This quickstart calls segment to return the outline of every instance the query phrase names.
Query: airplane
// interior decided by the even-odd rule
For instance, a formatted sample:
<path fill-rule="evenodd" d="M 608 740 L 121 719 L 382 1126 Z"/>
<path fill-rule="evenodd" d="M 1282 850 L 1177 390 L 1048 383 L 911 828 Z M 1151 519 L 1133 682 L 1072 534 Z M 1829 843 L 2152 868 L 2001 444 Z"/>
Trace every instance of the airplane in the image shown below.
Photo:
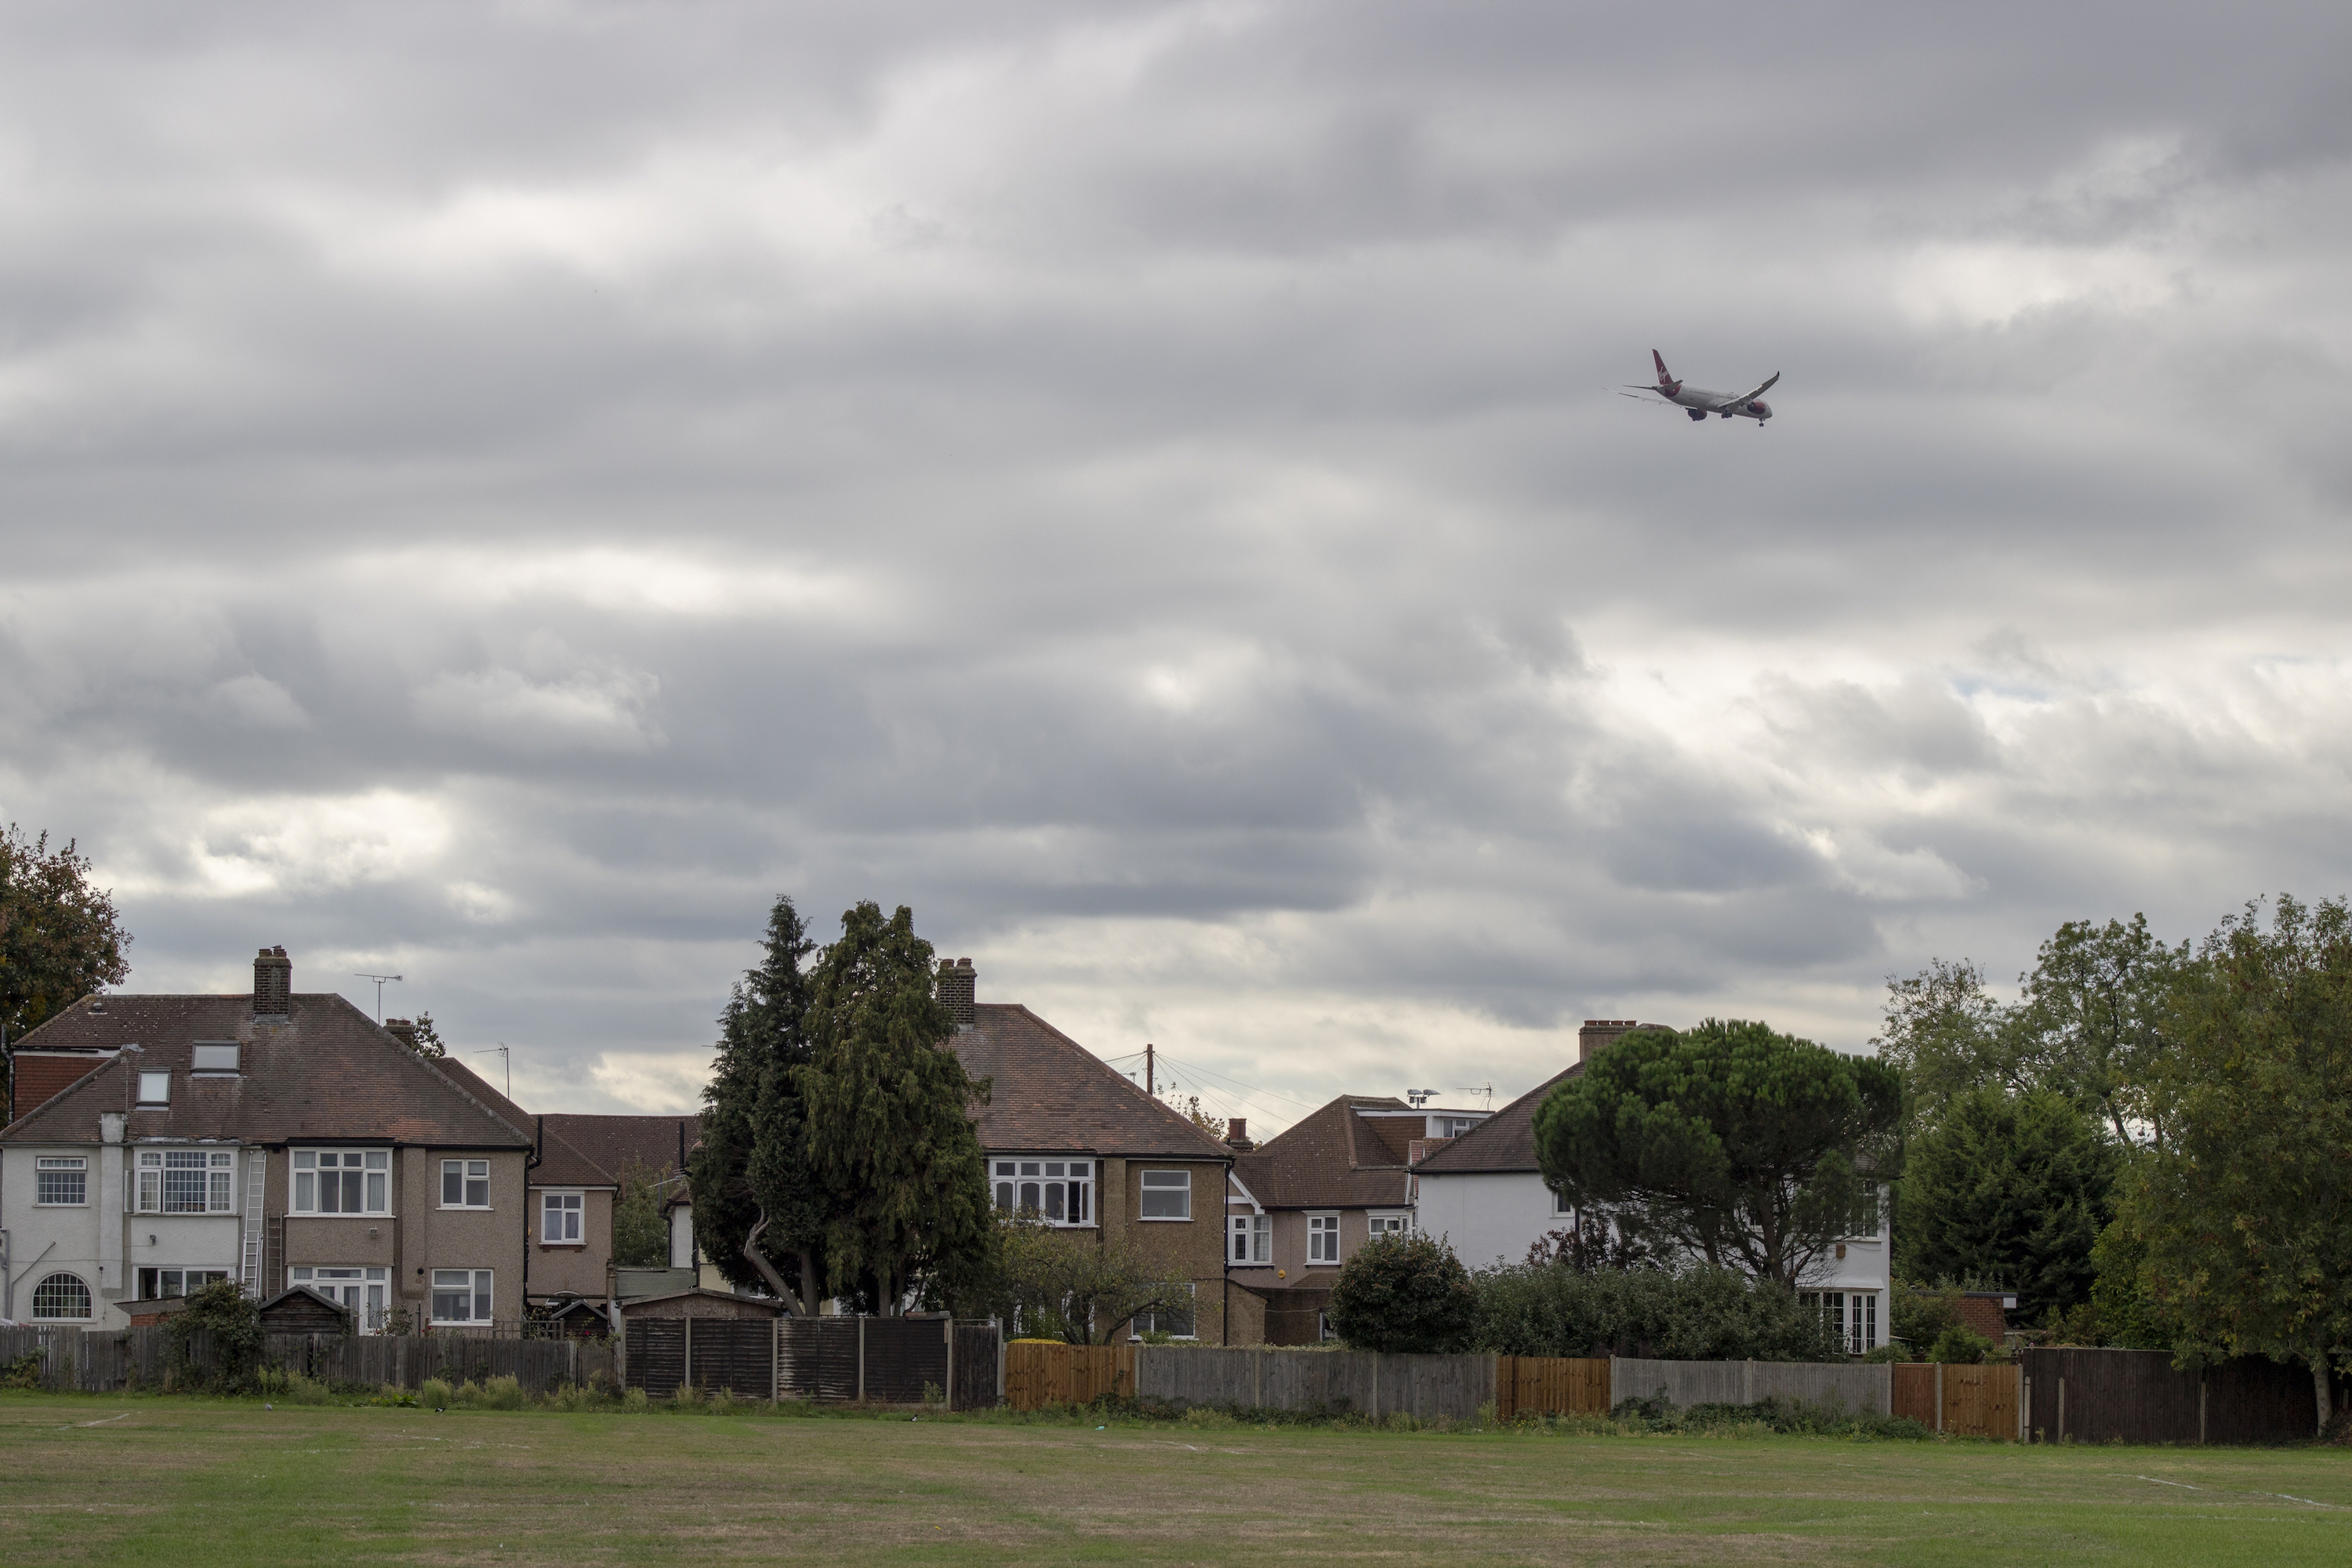
<path fill-rule="evenodd" d="M 1778 372 L 1748 394 L 1735 396 L 1693 387 L 1673 378 L 1657 350 L 1652 353 L 1658 374 L 1655 386 L 1624 384 L 1654 394 L 1685 409 L 1691 421 L 1704 422 L 1710 411 L 1727 420 L 1736 416 L 1756 419 L 1759 427 L 1772 416 L 1772 410 L 1760 397 L 1780 379 Z M 1631 392 L 1620 395 L 1635 396 Z"/>

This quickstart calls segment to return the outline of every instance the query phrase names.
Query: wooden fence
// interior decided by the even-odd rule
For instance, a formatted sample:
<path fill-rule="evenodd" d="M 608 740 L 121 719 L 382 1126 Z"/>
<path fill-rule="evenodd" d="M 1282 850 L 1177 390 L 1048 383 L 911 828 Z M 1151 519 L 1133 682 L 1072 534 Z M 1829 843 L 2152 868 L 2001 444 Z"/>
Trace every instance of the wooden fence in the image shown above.
<path fill-rule="evenodd" d="M 1955 1435 L 2016 1440 L 2023 1438 L 2022 1369 L 2015 1364 L 1894 1363 L 1891 1414 L 1917 1421 L 1933 1430 Z"/>
<path fill-rule="evenodd" d="M 1498 1356 L 1495 1377 L 1496 1416 L 1507 1421 L 1521 1415 L 1607 1414 L 1612 1407 L 1612 1363 L 1605 1358 L 1578 1358 Z"/>
<path fill-rule="evenodd" d="M 270 1334 L 265 1337 L 263 1362 L 269 1366 L 336 1384 L 418 1389 L 426 1378 L 480 1383 L 498 1375 L 512 1375 L 527 1393 L 539 1394 L 614 1374 L 614 1354 L 610 1345 L 575 1340 L 479 1339 L 436 1336 L 359 1336 Z M 152 1326 L 113 1331 L 66 1329 L 0 1329 L 0 1365 L 38 1356 L 34 1380 L 46 1390 L 107 1394 L 132 1387 L 162 1388 L 174 1363 L 168 1329 Z M 199 1377 L 217 1369 L 218 1358 L 209 1332 L 190 1335 L 186 1363 Z"/>
<path fill-rule="evenodd" d="M 1768 1363 L 1749 1361 L 1691 1362 L 1612 1358 L 1612 1389 L 1615 1399 L 1664 1397 L 1676 1407 L 1709 1404 L 1745 1405 L 1773 1397 L 1794 1399 L 1822 1406 L 1887 1415 L 1892 1404 L 1888 1364 Z"/>
<path fill-rule="evenodd" d="M 681 1384 L 754 1397 L 913 1405 L 941 1396 L 955 1409 L 992 1407 L 997 1402 L 997 1333 L 993 1324 L 954 1324 L 942 1317 L 907 1318 L 627 1318 L 623 1361 L 626 1383 L 656 1398 L 670 1398 Z"/>
<path fill-rule="evenodd" d="M 1136 1392 L 1138 1346 L 1127 1345 L 1080 1347 L 1015 1340 L 1004 1346 L 1003 1396 L 1015 1409 L 1033 1410 L 1050 1405 L 1085 1405 L 1103 1396 L 1133 1397 Z"/>
<path fill-rule="evenodd" d="M 2175 1368 L 2167 1352 L 2071 1348 L 2027 1350 L 2021 1358 L 2028 1386 L 2025 1424 L 2038 1441 L 2256 1445 L 2309 1440 L 2316 1430 L 2316 1394 L 2309 1368 L 2255 1357 L 2236 1358 L 2201 1370 Z M 2333 1379 L 2332 1401 L 2337 1408 L 2352 1389 L 2340 1374 Z"/>

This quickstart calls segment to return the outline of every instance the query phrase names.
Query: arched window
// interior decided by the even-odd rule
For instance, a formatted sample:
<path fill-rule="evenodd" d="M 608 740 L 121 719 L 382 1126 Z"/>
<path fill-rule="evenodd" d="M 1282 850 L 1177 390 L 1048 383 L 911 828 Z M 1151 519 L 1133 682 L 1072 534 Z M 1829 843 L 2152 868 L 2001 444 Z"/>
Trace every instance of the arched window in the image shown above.
<path fill-rule="evenodd" d="M 42 1279 L 33 1293 L 32 1317 L 36 1320 L 85 1320 L 92 1316 L 92 1299 L 89 1288 L 79 1278 L 68 1273 L 58 1273 Z"/>

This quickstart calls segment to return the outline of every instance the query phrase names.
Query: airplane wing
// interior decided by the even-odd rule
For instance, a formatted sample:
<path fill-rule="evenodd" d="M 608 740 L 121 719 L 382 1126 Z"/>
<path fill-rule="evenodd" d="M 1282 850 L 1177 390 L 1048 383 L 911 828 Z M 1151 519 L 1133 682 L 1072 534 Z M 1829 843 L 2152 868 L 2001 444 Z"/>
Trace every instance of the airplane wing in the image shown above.
<path fill-rule="evenodd" d="M 1749 393 L 1714 405 L 1718 409 L 1737 406 L 1761 396 L 1763 393 L 1770 389 L 1780 378 L 1780 373 L 1775 372 L 1771 376 Z"/>

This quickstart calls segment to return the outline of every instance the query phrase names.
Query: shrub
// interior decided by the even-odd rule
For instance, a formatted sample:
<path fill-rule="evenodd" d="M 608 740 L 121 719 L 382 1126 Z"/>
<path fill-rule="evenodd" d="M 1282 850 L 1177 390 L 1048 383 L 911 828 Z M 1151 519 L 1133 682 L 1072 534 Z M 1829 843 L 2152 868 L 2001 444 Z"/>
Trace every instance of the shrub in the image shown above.
<path fill-rule="evenodd" d="M 189 1373 L 198 1373 L 194 1380 L 227 1389 L 247 1386 L 257 1368 L 265 1342 L 257 1314 L 257 1305 L 236 1281 L 221 1279 L 187 1296 L 184 1309 L 168 1319 L 169 1357 L 175 1382 L 184 1382 Z M 206 1376 L 191 1365 L 191 1341 L 200 1331 L 209 1335 L 214 1363 Z"/>
<path fill-rule="evenodd" d="M 1927 1360 L 1937 1363 L 1965 1364 L 1981 1363 L 1993 1348 L 1990 1340 L 1963 1324 L 1955 1324 L 1941 1332 L 1928 1350 Z"/>
<path fill-rule="evenodd" d="M 622 1401 L 623 1408 L 629 1413 L 643 1414 L 650 1409 L 650 1398 L 643 1387 L 629 1387 L 625 1391 Z"/>
<path fill-rule="evenodd" d="M 488 1379 L 477 1399 L 478 1407 L 502 1410 L 520 1410 L 528 1402 L 517 1378 L 511 1375 L 499 1375 Z"/>
<path fill-rule="evenodd" d="M 1729 1269 L 1701 1268 L 1583 1274 L 1564 1267 L 1519 1265 L 1483 1271 L 1476 1279 L 1475 1348 L 1505 1354 L 1551 1356 L 1634 1356 L 1675 1360 L 1839 1361 L 1845 1359 L 1844 1346 L 1818 1313 L 1801 1305 L 1791 1290 Z"/>
<path fill-rule="evenodd" d="M 1333 1330 L 1352 1347 L 1385 1352 L 1446 1352 L 1469 1349 L 1478 1314 L 1480 1298 L 1468 1274 L 1449 1248 L 1432 1237 L 1416 1234 L 1382 1236 L 1365 1244 L 1345 1265 L 1330 1296 L 1328 1313 Z"/>
<path fill-rule="evenodd" d="M 419 1388 L 418 1400 L 421 1406 L 436 1409 L 446 1409 L 453 1405 L 455 1395 L 451 1384 L 441 1377 L 425 1378 Z"/>

